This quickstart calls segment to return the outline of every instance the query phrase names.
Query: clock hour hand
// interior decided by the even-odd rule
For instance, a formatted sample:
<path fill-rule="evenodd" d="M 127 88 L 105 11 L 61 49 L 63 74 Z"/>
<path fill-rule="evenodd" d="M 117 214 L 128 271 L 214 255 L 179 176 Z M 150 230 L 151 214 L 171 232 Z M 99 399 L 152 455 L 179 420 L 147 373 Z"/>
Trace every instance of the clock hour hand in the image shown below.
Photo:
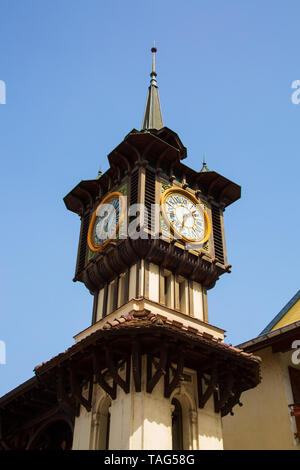
<path fill-rule="evenodd" d="M 107 217 L 108 213 L 108 211 L 105 211 L 104 214 L 99 216 L 99 219 L 102 220 Z"/>

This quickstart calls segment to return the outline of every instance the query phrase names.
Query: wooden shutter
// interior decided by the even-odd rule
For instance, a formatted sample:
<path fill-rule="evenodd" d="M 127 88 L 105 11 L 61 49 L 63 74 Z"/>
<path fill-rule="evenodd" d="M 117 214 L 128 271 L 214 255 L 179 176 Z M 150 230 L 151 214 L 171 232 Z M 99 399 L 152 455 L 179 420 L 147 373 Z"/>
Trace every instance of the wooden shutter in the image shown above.
<path fill-rule="evenodd" d="M 221 219 L 221 213 L 219 208 L 215 206 L 212 206 L 212 217 L 213 235 L 214 243 L 215 255 L 218 259 L 221 264 L 225 263 L 224 251 L 223 240 L 222 228 Z"/>
<path fill-rule="evenodd" d="M 133 205 L 138 203 L 138 191 L 139 175 L 139 171 L 137 170 L 133 172 L 131 176 L 130 195 L 130 205 Z"/>
<path fill-rule="evenodd" d="M 147 215 L 145 215 L 145 227 L 149 230 L 154 232 L 155 230 L 155 224 L 154 215 L 152 216 L 151 212 L 152 208 L 152 204 L 155 204 L 155 184 L 156 180 L 155 173 L 151 171 L 151 170 L 147 168 L 146 170 L 145 187 L 145 206 L 147 210 Z"/>
<path fill-rule="evenodd" d="M 83 269 L 84 269 L 85 265 L 87 246 L 87 237 L 89 225 L 90 216 L 89 212 L 82 217 L 82 222 L 80 241 L 78 257 L 77 271 L 76 274 L 80 273 Z"/>

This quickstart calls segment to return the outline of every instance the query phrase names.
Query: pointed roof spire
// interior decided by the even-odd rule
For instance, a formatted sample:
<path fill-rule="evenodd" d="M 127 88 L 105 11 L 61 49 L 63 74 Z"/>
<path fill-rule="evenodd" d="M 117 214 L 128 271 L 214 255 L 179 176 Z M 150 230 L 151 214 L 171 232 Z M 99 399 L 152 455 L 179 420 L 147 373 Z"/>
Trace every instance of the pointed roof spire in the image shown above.
<path fill-rule="evenodd" d="M 204 153 L 203 158 L 203 166 L 201 170 L 200 169 L 200 173 L 208 172 L 210 171 L 207 167 L 205 155 Z"/>
<path fill-rule="evenodd" d="M 156 81 L 157 74 L 155 70 L 155 54 L 157 51 L 157 49 L 154 42 L 154 46 L 150 49 L 153 54 L 152 71 L 150 75 L 151 78 L 150 83 L 144 115 L 142 127 L 142 130 L 153 129 L 161 129 L 163 126 L 162 116 L 161 111 L 158 90 L 157 79 Z"/>

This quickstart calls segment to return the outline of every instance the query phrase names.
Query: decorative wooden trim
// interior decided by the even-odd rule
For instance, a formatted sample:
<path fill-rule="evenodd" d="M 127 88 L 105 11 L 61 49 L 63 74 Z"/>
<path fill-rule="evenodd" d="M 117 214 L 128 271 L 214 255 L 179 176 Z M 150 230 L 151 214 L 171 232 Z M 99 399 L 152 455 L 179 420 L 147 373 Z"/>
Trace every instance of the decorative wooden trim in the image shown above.
<path fill-rule="evenodd" d="M 119 275 L 114 282 L 114 284 L 113 307 L 112 311 L 115 311 L 118 307 L 118 302 L 119 286 L 120 284 L 119 279 Z"/>
<path fill-rule="evenodd" d="M 109 286 L 107 283 L 104 288 L 103 302 L 102 313 L 102 318 L 105 318 L 107 314 L 107 310 L 108 294 L 108 290 Z"/>
<path fill-rule="evenodd" d="M 57 400 L 59 404 L 60 404 L 62 408 L 66 408 L 68 412 L 72 415 L 76 415 L 78 418 L 79 414 L 79 406 L 75 406 L 67 395 L 66 390 L 66 380 L 65 380 L 67 376 L 66 370 L 61 369 L 63 368 L 58 368 L 56 376 L 56 380 Z"/>
<path fill-rule="evenodd" d="M 133 376 L 135 388 L 136 393 L 137 392 L 141 392 L 141 386 L 142 366 L 141 347 L 139 342 L 135 339 L 132 342 L 132 360 Z"/>
<path fill-rule="evenodd" d="M 168 349 L 167 345 L 163 345 L 162 349 L 161 350 L 159 363 L 157 366 L 153 358 L 153 356 L 149 355 L 147 355 L 147 386 L 146 391 L 151 394 L 153 390 L 156 385 L 160 379 L 166 372 L 167 361 Z M 153 376 L 152 374 L 152 365 L 154 365 L 156 369 L 156 371 Z"/>
<path fill-rule="evenodd" d="M 70 367 L 69 371 L 70 375 L 71 394 L 75 399 L 76 403 L 81 405 L 85 407 L 85 408 L 89 413 L 91 410 L 91 394 L 89 390 L 89 397 L 87 400 L 82 394 L 82 385 L 79 381 L 77 372 L 75 371 L 75 367 Z"/>
<path fill-rule="evenodd" d="M 199 397 L 199 408 L 204 408 L 207 402 L 213 394 L 217 385 L 218 376 L 217 369 L 217 365 L 215 360 L 214 360 L 211 372 L 210 380 L 209 381 L 206 389 L 204 393 L 200 396 Z"/>
<path fill-rule="evenodd" d="M 233 415 L 233 414 L 232 410 L 235 405 L 238 404 L 241 406 L 243 405 L 240 402 L 240 397 L 242 393 L 240 390 L 236 390 L 235 392 L 232 392 L 232 396 L 231 397 L 227 402 L 225 406 L 221 409 L 221 415 L 222 417 L 227 415 L 229 413 Z"/>
<path fill-rule="evenodd" d="M 112 387 L 105 379 L 104 376 L 101 372 L 99 362 L 98 355 L 103 353 L 99 349 L 99 351 L 95 350 L 92 355 L 93 371 L 96 381 L 105 392 L 108 393 L 113 401 L 116 397 L 116 387 L 114 382 Z"/>
<path fill-rule="evenodd" d="M 230 371 L 228 377 L 227 375 L 226 383 L 223 390 L 221 386 L 219 392 L 219 397 L 215 402 L 215 410 L 218 414 L 220 411 L 225 405 L 232 395 L 232 391 L 234 383 L 234 371 Z"/>
<path fill-rule="evenodd" d="M 105 354 L 106 364 L 108 368 L 108 370 L 113 379 L 115 383 L 121 387 L 124 391 L 125 393 L 129 393 L 130 389 L 130 357 L 128 356 L 126 360 L 126 380 L 124 381 L 120 376 L 118 372 L 119 366 L 115 363 L 112 349 L 108 346 L 106 344 L 105 349 Z"/>
<path fill-rule="evenodd" d="M 97 315 L 98 303 L 99 295 L 99 291 L 94 294 L 93 308 L 92 317 L 92 325 L 96 323 Z"/>
<path fill-rule="evenodd" d="M 178 385 L 180 380 L 182 376 L 184 365 L 184 352 L 183 348 L 180 348 L 178 353 L 177 362 L 177 367 L 174 376 L 170 383 L 170 376 L 169 374 L 170 368 L 169 366 L 166 375 L 165 373 L 164 394 L 165 398 L 169 398 Z"/>

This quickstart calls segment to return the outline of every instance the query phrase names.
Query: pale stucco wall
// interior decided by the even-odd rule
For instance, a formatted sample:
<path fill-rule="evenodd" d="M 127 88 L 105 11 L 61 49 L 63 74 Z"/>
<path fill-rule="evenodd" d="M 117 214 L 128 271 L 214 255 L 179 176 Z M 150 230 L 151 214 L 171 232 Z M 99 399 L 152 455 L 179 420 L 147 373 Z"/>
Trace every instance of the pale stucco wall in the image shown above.
<path fill-rule="evenodd" d="M 128 395 L 118 387 L 116 400 L 112 401 L 99 386 L 95 385 L 93 393 L 93 403 L 91 412 L 87 412 L 82 406 L 80 410 L 80 416 L 76 418 L 73 445 L 73 449 L 99 449 L 99 442 L 105 440 L 105 436 L 101 437 L 99 433 L 107 433 L 103 424 L 103 404 L 105 400 L 111 402 L 110 410 L 110 425 L 109 450 L 172 450 L 172 401 L 174 397 L 181 402 L 183 417 L 184 448 L 188 450 L 223 450 L 222 427 L 220 414 L 215 413 L 214 408 L 213 397 L 209 400 L 204 409 L 198 409 L 197 385 L 196 372 L 189 369 L 184 370 L 186 379 L 180 383 L 169 399 L 164 397 L 164 378 L 160 379 L 151 394 L 146 392 L 146 357 L 143 357 L 143 364 L 142 392 L 136 393 L 132 382 L 131 391 Z M 123 369 L 122 374 L 126 373 Z"/>
<path fill-rule="evenodd" d="M 242 407 L 237 406 L 233 408 L 234 416 L 227 415 L 223 420 L 223 428 L 224 448 L 232 450 L 273 450 L 282 449 L 287 450 L 300 449 L 300 444 L 295 440 L 294 433 L 293 418 L 291 418 L 288 406 L 291 402 L 289 378 L 287 373 L 288 359 L 291 353 L 284 355 L 280 353 L 272 353 L 272 348 L 267 348 L 254 354 L 262 358 L 261 372 L 262 374 L 262 382 L 257 387 L 246 392 L 241 396 Z"/>

